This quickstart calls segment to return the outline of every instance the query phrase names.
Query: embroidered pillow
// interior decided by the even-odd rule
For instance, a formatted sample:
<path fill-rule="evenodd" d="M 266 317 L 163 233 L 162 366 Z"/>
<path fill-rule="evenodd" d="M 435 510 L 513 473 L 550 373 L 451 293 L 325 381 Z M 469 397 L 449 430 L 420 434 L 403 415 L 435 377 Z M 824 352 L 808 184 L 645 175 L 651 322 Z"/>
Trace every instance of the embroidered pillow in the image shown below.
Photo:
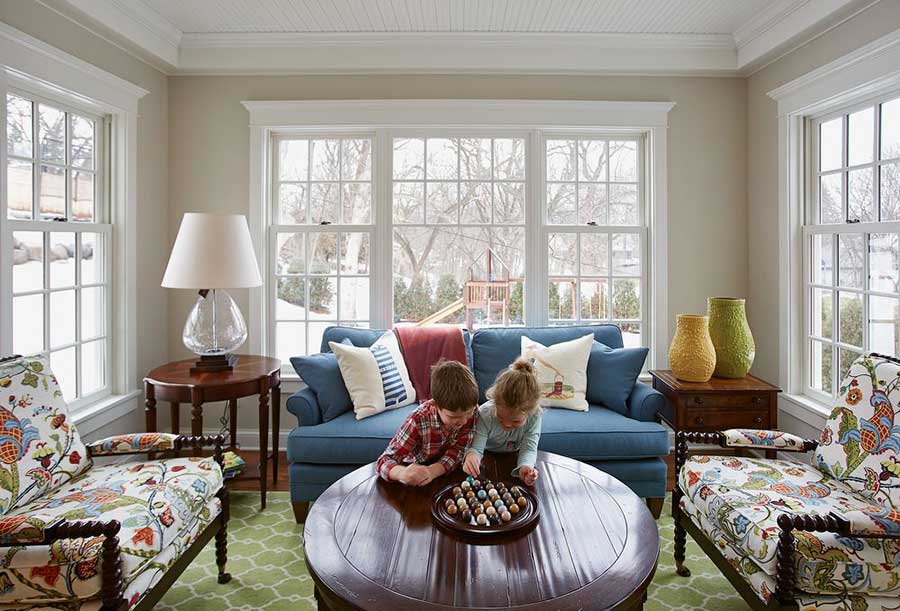
<path fill-rule="evenodd" d="M 594 334 L 589 334 L 577 339 L 548 346 L 543 345 L 525 336 L 521 337 L 521 357 L 533 360 L 541 392 L 540 404 L 545 407 L 556 407 L 582 411 L 588 411 L 588 404 L 585 397 L 587 382 L 587 366 L 594 339 Z"/>
<path fill-rule="evenodd" d="M 329 346 L 336 357 L 344 383 L 351 398 L 357 419 L 362 419 L 390 409 L 401 407 L 415 402 L 416 394 L 411 382 L 396 338 L 392 332 L 387 332 L 372 345 L 368 347 L 356 347 L 329 341 Z"/>

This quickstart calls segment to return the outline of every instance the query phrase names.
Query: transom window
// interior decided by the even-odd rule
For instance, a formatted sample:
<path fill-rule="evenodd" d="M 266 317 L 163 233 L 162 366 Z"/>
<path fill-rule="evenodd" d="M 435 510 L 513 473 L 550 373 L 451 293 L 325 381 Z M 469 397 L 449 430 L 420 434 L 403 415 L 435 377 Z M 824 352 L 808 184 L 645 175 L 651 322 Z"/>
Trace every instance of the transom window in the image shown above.
<path fill-rule="evenodd" d="M 838 393 L 841 378 L 855 358 L 866 351 L 893 355 L 900 354 L 900 187 L 900 98 L 871 103 L 811 121 L 810 192 L 804 236 L 806 247 L 806 278 L 807 392 L 829 398 Z"/>

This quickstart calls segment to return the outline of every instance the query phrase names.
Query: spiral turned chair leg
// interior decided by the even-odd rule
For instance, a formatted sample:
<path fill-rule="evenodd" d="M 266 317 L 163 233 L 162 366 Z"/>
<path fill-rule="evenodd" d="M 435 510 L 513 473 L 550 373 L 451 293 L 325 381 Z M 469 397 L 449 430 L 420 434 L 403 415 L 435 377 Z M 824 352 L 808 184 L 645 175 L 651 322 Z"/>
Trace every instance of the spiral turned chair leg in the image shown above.
<path fill-rule="evenodd" d="M 227 584 L 231 579 L 231 575 L 225 571 L 227 559 L 227 525 L 230 513 L 228 490 L 224 484 L 218 495 L 222 504 L 222 523 L 218 531 L 215 536 L 215 550 L 216 562 L 218 569 L 218 575 L 217 580 L 219 584 Z"/>

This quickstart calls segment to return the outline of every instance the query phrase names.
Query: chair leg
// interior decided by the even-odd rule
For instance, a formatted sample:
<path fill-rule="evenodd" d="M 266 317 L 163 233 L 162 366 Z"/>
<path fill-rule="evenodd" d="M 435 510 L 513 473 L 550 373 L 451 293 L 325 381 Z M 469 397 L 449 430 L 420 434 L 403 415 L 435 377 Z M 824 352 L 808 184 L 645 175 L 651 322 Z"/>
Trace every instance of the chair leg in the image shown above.
<path fill-rule="evenodd" d="M 218 494 L 222 505 L 222 522 L 220 528 L 215 536 L 215 548 L 216 562 L 218 569 L 218 575 L 217 580 L 219 584 L 223 584 L 228 583 L 231 579 L 231 575 L 225 571 L 227 559 L 227 525 L 230 515 L 230 507 L 228 490 L 224 482 Z"/>
<path fill-rule="evenodd" d="M 679 576 L 688 577 L 692 574 L 684 564 L 686 556 L 686 532 L 679 522 L 680 516 L 676 516 L 674 527 L 674 557 L 676 564 L 676 572 Z"/>
<path fill-rule="evenodd" d="M 292 507 L 296 523 L 299 524 L 305 522 L 308 515 L 310 506 L 310 502 L 306 501 L 292 501 Z"/>
<path fill-rule="evenodd" d="M 645 499 L 647 504 L 648 508 L 655 519 L 659 519 L 661 515 L 664 504 L 664 498 L 658 497 L 649 497 Z"/>

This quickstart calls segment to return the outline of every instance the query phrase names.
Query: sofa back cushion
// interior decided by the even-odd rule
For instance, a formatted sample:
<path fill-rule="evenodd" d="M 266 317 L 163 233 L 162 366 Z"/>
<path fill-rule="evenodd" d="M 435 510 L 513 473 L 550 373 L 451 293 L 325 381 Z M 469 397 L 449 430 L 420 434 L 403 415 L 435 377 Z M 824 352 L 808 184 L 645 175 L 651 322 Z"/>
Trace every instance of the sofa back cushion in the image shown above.
<path fill-rule="evenodd" d="M 0 514 L 5 514 L 14 508 L 22 506 L 52 490 L 62 486 L 92 466 L 87 451 L 70 417 L 57 380 L 50 370 L 47 357 L 22 357 L 0 363 L 0 485 Z"/>
<path fill-rule="evenodd" d="M 875 355 L 867 355 L 855 359 L 841 383 L 835 405 L 826 423 L 815 457 L 818 468 L 827 474 L 841 481 L 850 488 L 873 499 L 900 509 L 900 490 L 893 487 L 881 486 L 882 482 L 893 483 L 897 481 L 896 473 L 900 463 L 900 422 L 897 422 L 896 411 L 900 405 L 900 363 Z"/>
<path fill-rule="evenodd" d="M 546 346 L 562 342 L 574 340 L 589 333 L 593 333 L 595 340 L 615 349 L 623 347 L 622 335 L 618 325 L 581 325 L 564 327 L 504 327 L 478 329 L 472 335 L 472 353 L 470 361 L 479 387 L 480 401 L 485 402 L 487 389 L 493 384 L 498 374 L 521 355 L 521 339 L 524 335 Z"/>

